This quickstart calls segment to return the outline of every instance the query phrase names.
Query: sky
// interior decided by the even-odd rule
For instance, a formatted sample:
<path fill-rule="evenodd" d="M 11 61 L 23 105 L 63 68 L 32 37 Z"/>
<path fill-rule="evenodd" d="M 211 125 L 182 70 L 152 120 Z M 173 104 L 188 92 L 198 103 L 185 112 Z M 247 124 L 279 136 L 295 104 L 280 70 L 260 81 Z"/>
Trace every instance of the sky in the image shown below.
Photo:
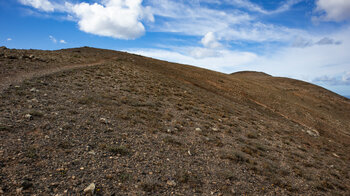
<path fill-rule="evenodd" d="M 261 71 L 276 76 L 288 77 L 313 83 L 324 87 L 344 96 L 350 96 L 350 0 L 191 0 L 0 0 L 0 44 L 9 48 L 54 50 L 59 49 L 86 46 L 125 51 L 168 61 L 193 65 L 225 73 L 229 73 L 246 70 L 255 71 Z"/>

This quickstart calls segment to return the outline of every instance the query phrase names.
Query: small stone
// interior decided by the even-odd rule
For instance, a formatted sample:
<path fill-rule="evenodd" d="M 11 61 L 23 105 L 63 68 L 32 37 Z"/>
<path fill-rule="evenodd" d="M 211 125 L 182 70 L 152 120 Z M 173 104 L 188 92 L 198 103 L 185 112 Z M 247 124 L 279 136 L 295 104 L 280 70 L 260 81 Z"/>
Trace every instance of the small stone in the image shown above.
<path fill-rule="evenodd" d="M 4 192 L 1 188 L 0 190 L 0 194 L 4 194 Z"/>
<path fill-rule="evenodd" d="M 338 158 L 341 157 L 335 153 L 332 153 L 332 155 Z"/>
<path fill-rule="evenodd" d="M 96 155 L 96 152 L 92 150 L 93 151 L 89 151 L 88 154 L 92 155 Z"/>
<path fill-rule="evenodd" d="M 51 138 L 47 135 L 45 135 L 45 139 L 49 139 Z"/>
<path fill-rule="evenodd" d="M 167 132 L 170 133 L 172 132 L 171 129 L 167 129 Z"/>
<path fill-rule="evenodd" d="M 84 170 L 84 167 L 80 167 L 80 170 Z"/>
<path fill-rule="evenodd" d="M 89 186 L 84 189 L 84 194 L 87 195 L 91 195 L 92 196 L 94 194 L 95 188 L 96 188 L 95 183 L 91 183 Z"/>
<path fill-rule="evenodd" d="M 219 130 L 216 128 L 212 128 L 213 131 L 216 132 Z"/>
<path fill-rule="evenodd" d="M 201 131 L 201 129 L 199 128 L 194 129 L 197 131 Z"/>
<path fill-rule="evenodd" d="M 32 88 L 31 90 L 30 88 L 30 92 L 36 92 L 36 88 Z"/>
<path fill-rule="evenodd" d="M 59 168 L 55 170 L 58 172 L 61 172 L 66 170 L 63 168 Z"/>
<path fill-rule="evenodd" d="M 15 88 L 20 88 L 20 86 L 16 85 Z"/>
<path fill-rule="evenodd" d="M 312 136 L 316 137 L 320 136 L 318 131 L 314 130 L 307 130 L 306 133 Z"/>
<path fill-rule="evenodd" d="M 26 113 L 25 118 L 30 119 L 32 118 L 32 115 L 28 114 L 27 115 Z"/>
<path fill-rule="evenodd" d="M 172 186 L 176 186 L 177 185 L 175 181 L 173 180 L 168 180 L 167 183 L 167 185 Z"/>
<path fill-rule="evenodd" d="M 108 124 L 108 120 L 105 118 L 100 118 L 100 122 L 106 124 Z"/>
<path fill-rule="evenodd" d="M 149 172 L 149 175 L 152 175 L 153 173 L 154 172 Z"/>
<path fill-rule="evenodd" d="M 23 187 L 19 188 L 17 188 L 16 191 L 17 195 L 20 195 L 22 193 Z"/>
<path fill-rule="evenodd" d="M 219 122 L 222 122 L 222 119 L 218 119 Z"/>
<path fill-rule="evenodd" d="M 191 150 L 188 150 L 188 154 L 191 156 L 192 156 L 191 152 L 189 151 Z"/>

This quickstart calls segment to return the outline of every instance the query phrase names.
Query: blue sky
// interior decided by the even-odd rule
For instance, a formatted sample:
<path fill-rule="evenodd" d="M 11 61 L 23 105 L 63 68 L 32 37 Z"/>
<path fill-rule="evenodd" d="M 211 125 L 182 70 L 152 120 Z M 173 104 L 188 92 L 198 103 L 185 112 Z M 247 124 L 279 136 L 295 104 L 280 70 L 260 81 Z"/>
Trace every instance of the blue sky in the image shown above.
<path fill-rule="evenodd" d="M 56 49 L 85 46 L 121 50 L 170 61 L 194 65 L 213 70 L 228 73 L 245 70 L 263 71 L 272 75 L 288 77 L 299 79 L 317 84 L 343 95 L 350 95 L 350 0 L 188 0 L 11 0 L 9 1 L 0 1 L 0 45 L 4 45 L 10 48 Z"/>

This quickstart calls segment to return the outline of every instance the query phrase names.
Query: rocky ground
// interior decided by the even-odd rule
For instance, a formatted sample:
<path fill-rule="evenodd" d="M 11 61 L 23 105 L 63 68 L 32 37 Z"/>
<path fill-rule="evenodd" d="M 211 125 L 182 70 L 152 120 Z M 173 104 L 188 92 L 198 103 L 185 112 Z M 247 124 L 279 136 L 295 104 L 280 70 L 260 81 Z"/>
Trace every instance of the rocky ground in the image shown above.
<path fill-rule="evenodd" d="M 119 52 L 88 48 L 70 49 L 57 51 L 13 50 L 2 48 L 0 52 L 0 74 L 3 87 L 0 98 L 0 194 L 9 195 L 76 195 L 92 193 L 96 195 L 350 195 L 350 130 L 350 101 L 321 88 L 287 79 L 276 83 L 280 79 L 254 73 L 244 73 L 228 75 L 188 66 L 175 64 Z M 262 86 L 255 88 L 257 82 Z M 258 91 L 264 88 L 270 91 Z"/>

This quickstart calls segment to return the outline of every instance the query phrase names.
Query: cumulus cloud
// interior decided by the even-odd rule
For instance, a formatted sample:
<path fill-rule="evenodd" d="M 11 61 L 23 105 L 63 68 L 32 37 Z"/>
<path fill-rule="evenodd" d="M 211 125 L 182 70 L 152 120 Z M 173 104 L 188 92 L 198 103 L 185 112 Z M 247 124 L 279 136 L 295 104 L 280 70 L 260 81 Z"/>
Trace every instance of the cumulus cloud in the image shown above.
<path fill-rule="evenodd" d="M 101 3 L 94 3 L 92 4 L 84 2 L 78 3 L 61 2 L 60 4 L 52 2 L 48 0 L 20 0 L 21 3 L 25 5 L 31 6 L 39 10 L 50 12 L 56 11 L 58 12 L 67 13 L 70 20 L 78 22 L 79 29 L 84 32 L 102 36 L 106 36 L 121 39 L 134 39 L 142 36 L 145 32 L 145 28 L 142 22 L 144 20 L 153 22 L 154 18 L 149 7 L 142 6 L 142 0 L 101 0 Z"/>
<path fill-rule="evenodd" d="M 79 29 L 85 32 L 90 33 L 97 35 L 105 36 L 122 39 L 134 39 L 141 36 L 145 33 L 145 28 L 141 21 L 143 19 L 147 19 L 153 21 L 153 16 L 148 10 L 148 8 L 144 8 L 141 4 L 143 0 L 105 0 L 100 4 L 96 3 L 90 4 L 84 2 L 79 4 L 71 5 L 70 7 L 71 12 L 75 15 L 78 20 Z"/>
<path fill-rule="evenodd" d="M 50 34 L 49 38 L 53 43 L 57 43 L 57 39 L 51 35 Z"/>
<path fill-rule="evenodd" d="M 39 10 L 47 12 L 53 12 L 55 9 L 54 5 L 48 0 L 18 0 L 23 4 L 29 6 L 31 6 Z"/>
<path fill-rule="evenodd" d="M 321 12 L 321 15 L 319 19 L 327 21 L 334 21 L 338 22 L 348 20 L 350 20 L 350 1 L 348 0 L 317 0 L 316 3 L 316 11 Z"/>
<path fill-rule="evenodd" d="M 60 40 L 61 45 L 62 44 L 66 44 L 67 42 L 64 40 Z"/>

